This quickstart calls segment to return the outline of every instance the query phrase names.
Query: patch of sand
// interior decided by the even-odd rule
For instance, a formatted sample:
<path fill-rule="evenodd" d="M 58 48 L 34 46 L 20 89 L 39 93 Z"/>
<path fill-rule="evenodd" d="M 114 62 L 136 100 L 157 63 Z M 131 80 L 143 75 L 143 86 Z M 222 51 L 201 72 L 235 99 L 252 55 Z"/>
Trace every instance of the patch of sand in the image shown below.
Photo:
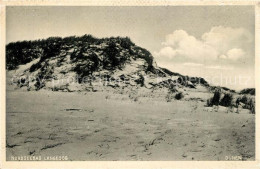
<path fill-rule="evenodd" d="M 72 93 L 44 91 L 35 92 L 9 91 L 7 94 L 7 161 L 12 156 L 26 155 L 35 156 L 49 156 L 64 155 L 68 156 L 69 160 L 225 160 L 225 156 L 242 156 L 244 160 L 254 160 L 255 156 L 255 116 L 247 113 L 240 114 L 232 113 L 227 113 L 226 108 L 219 108 L 216 112 L 214 108 L 205 108 L 205 102 L 194 99 L 173 100 L 171 103 L 164 100 L 149 98 L 140 98 L 136 100 L 129 99 L 128 95 L 109 92 Z M 194 92 L 192 98 L 197 96 Z"/>

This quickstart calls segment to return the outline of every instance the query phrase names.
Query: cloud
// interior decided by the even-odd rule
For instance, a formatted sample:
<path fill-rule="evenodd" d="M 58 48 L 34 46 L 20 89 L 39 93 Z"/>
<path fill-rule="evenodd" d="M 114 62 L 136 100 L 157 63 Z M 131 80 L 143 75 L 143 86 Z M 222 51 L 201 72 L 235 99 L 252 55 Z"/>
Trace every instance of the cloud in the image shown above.
<path fill-rule="evenodd" d="M 243 28 L 236 28 L 217 26 L 219 27 L 214 27 L 208 32 L 203 34 L 202 37 L 202 41 L 203 41 L 207 44 L 215 48 L 220 54 L 224 54 L 225 53 L 229 50 L 233 48 L 242 48 L 247 44 L 251 43 L 253 39 L 252 34 L 251 36 L 250 32 Z"/>
<path fill-rule="evenodd" d="M 245 53 L 242 49 L 232 48 L 234 49 L 229 50 L 227 53 L 228 59 L 237 60 L 240 58 L 244 57 Z"/>
<path fill-rule="evenodd" d="M 203 34 L 200 39 L 194 37 L 190 35 L 184 30 L 176 30 L 171 34 L 167 35 L 164 42 L 162 43 L 163 47 L 157 52 L 153 52 L 158 61 L 177 61 L 186 62 L 188 58 L 191 62 L 202 63 L 209 62 L 213 63 L 219 59 L 226 59 L 232 62 L 234 62 L 241 58 L 244 58 L 248 56 L 248 46 L 252 45 L 253 38 L 249 31 L 245 29 L 241 28 L 236 28 L 217 26 L 219 27 L 213 27 L 210 31 Z"/>
<path fill-rule="evenodd" d="M 169 47 L 166 47 L 162 48 L 159 52 L 155 52 L 155 55 L 163 56 L 169 58 L 170 59 L 174 57 L 176 55 L 177 51 L 176 52 L 173 48 Z"/>
<path fill-rule="evenodd" d="M 209 45 L 208 45 L 192 36 L 188 35 L 188 33 L 183 30 L 177 30 L 173 32 L 173 33 L 166 36 L 166 41 L 161 44 L 165 46 L 158 52 L 155 52 L 155 56 L 158 57 L 165 57 L 169 58 L 180 57 L 198 60 L 203 59 L 213 58 L 217 58 L 217 53 L 214 48 Z"/>
<path fill-rule="evenodd" d="M 219 58 L 222 59 L 226 59 L 229 58 L 225 55 L 220 55 Z"/>
<path fill-rule="evenodd" d="M 188 39 L 195 41 L 194 40 L 196 39 L 193 37 L 188 35 L 186 31 L 182 30 L 177 30 L 173 32 L 173 33 L 166 36 L 166 41 L 162 43 L 163 45 L 170 46 L 176 46 L 180 41 L 184 41 Z"/>
<path fill-rule="evenodd" d="M 227 52 L 227 54 L 225 55 L 220 55 L 219 58 L 222 59 L 227 59 L 235 61 L 239 59 L 244 57 L 245 56 L 245 52 L 241 49 L 235 48 L 231 49 Z"/>

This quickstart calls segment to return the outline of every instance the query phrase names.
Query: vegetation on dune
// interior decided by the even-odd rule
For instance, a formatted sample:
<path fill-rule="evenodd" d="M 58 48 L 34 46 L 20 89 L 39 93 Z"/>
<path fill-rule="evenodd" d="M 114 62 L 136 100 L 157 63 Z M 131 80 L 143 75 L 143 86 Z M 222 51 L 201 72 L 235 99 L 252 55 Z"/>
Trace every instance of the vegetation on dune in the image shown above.
<path fill-rule="evenodd" d="M 215 105 L 216 106 L 222 106 L 232 108 L 234 107 L 239 108 L 241 105 L 242 107 L 242 108 L 250 110 L 251 113 L 254 114 L 255 114 L 255 100 L 253 96 L 247 95 L 241 95 L 237 98 L 235 99 L 233 94 L 230 92 L 226 92 L 222 93 L 221 90 L 217 89 L 216 89 L 214 93 L 213 97 L 208 99 L 207 102 L 206 106 L 211 107 Z M 221 95 L 225 95 L 222 97 L 221 99 Z M 237 110 L 238 112 L 238 109 Z"/>
<path fill-rule="evenodd" d="M 238 97 L 236 101 L 237 104 L 241 104 L 242 102 L 242 107 L 246 109 L 249 109 L 252 114 L 255 114 L 255 101 L 254 97 L 253 97 L 249 95 L 244 95 L 239 97 Z"/>
<path fill-rule="evenodd" d="M 249 103 L 247 108 L 251 111 L 252 114 L 255 114 L 255 102 L 252 98 Z"/>
<path fill-rule="evenodd" d="M 178 92 L 177 88 L 176 90 L 176 85 L 172 84 L 170 84 L 168 90 L 168 92 L 165 98 L 167 102 L 171 102 L 173 98 L 174 99 L 179 100 L 183 98 L 184 96 L 182 92 Z M 179 93 L 176 93 L 177 92 Z"/>
<path fill-rule="evenodd" d="M 184 96 L 182 92 L 178 92 L 175 96 L 176 101 L 177 100 L 181 100 Z"/>
<path fill-rule="evenodd" d="M 63 50 L 68 50 L 74 47 L 78 48 L 85 49 L 91 45 L 100 45 L 103 43 L 109 44 L 108 45 L 104 52 L 106 56 L 111 58 L 112 64 L 116 65 L 126 60 L 123 56 L 119 54 L 120 49 L 115 45 L 118 44 L 122 48 L 126 49 L 130 54 L 135 55 L 142 53 L 141 55 L 135 57 L 142 57 L 146 59 L 151 62 L 148 58 L 151 54 L 146 50 L 136 46 L 128 37 L 124 38 L 120 37 L 104 38 L 99 39 L 94 37 L 91 35 L 85 35 L 80 37 L 72 36 L 63 38 L 59 37 L 51 37 L 47 39 L 28 41 L 15 42 L 9 43 L 6 47 L 6 60 L 7 64 L 6 65 L 8 70 L 16 69 L 19 64 L 25 64 L 39 57 L 41 61 L 47 60 L 46 59 L 59 56 Z M 37 68 L 37 66 L 33 66 L 35 67 L 31 69 Z M 81 56 L 80 54 L 75 56 Z M 132 48 L 135 47 L 135 50 Z"/>
<path fill-rule="evenodd" d="M 164 72 L 169 75 L 172 76 L 183 76 L 181 74 L 174 72 L 171 71 L 165 68 L 161 68 L 163 71 Z"/>
<path fill-rule="evenodd" d="M 219 105 L 226 107 L 231 107 L 232 105 L 233 95 L 230 93 L 225 93 L 224 96 L 220 101 Z"/>
<path fill-rule="evenodd" d="M 144 85 L 144 80 L 145 82 L 144 76 L 140 74 L 138 79 L 135 80 L 135 81 L 138 85 L 139 83 L 142 88 Z"/>
<path fill-rule="evenodd" d="M 215 90 L 213 97 L 207 100 L 207 106 L 211 106 L 210 107 L 214 105 L 218 106 L 220 101 L 221 93 L 221 91 L 219 90 Z"/>
<path fill-rule="evenodd" d="M 25 64 L 31 61 L 36 58 L 39 58 L 42 54 L 42 48 L 39 47 L 40 43 L 40 41 L 24 41 L 20 42 L 10 43 L 6 46 L 6 66 L 8 70 L 12 70 L 17 68 L 17 66 L 21 64 Z"/>
<path fill-rule="evenodd" d="M 103 61 L 103 67 L 107 69 L 112 69 L 116 67 L 117 67 L 121 68 L 124 64 L 129 58 L 129 55 L 125 54 L 126 55 L 120 55 L 121 48 L 120 50 L 119 46 L 118 48 L 116 42 L 112 41 L 110 42 L 109 42 L 107 47 L 105 48 L 103 54 L 104 52 L 105 57 Z"/>
<path fill-rule="evenodd" d="M 247 88 L 242 90 L 238 93 L 241 94 L 246 94 L 255 95 L 255 88 Z"/>
<path fill-rule="evenodd" d="M 225 92 L 236 93 L 235 90 L 230 89 L 226 87 L 216 86 L 209 86 L 209 90 L 212 91 L 219 90 Z"/>
<path fill-rule="evenodd" d="M 145 60 L 148 64 L 146 71 L 153 71 L 153 58 L 150 52 L 142 48 L 135 45 L 128 37 L 122 38 L 123 37 L 96 38 L 91 35 L 85 35 L 80 37 L 72 36 L 63 38 L 59 37 L 52 37 L 42 40 L 26 41 L 11 43 L 6 46 L 6 59 L 7 63 L 6 66 L 7 70 L 11 70 L 16 69 L 19 65 L 28 63 L 37 58 L 40 58 L 38 62 L 32 65 L 29 69 L 30 73 L 38 71 L 38 76 L 43 82 L 48 76 L 44 75 L 45 71 L 42 71 L 49 65 L 45 65 L 51 62 L 57 64 L 53 66 L 59 67 L 64 64 L 63 61 L 66 56 L 70 56 L 71 63 L 73 64 L 71 71 L 75 71 L 78 76 L 78 81 L 81 83 L 95 72 L 101 70 L 107 70 L 112 71 L 117 69 L 121 70 L 130 59 L 136 59 L 140 58 Z M 37 81 L 36 88 L 40 89 L 44 84 Z M 141 76 L 139 80 L 142 87 L 144 85 L 144 80 Z"/>

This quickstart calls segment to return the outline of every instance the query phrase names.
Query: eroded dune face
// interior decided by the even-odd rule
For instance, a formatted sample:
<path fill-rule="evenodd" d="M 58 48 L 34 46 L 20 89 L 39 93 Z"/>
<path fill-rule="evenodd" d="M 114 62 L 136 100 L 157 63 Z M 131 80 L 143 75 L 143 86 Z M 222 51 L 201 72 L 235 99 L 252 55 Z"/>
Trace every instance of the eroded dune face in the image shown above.
<path fill-rule="evenodd" d="M 254 95 L 240 94 L 226 88 L 211 86 L 202 78 L 190 77 L 179 74 L 157 66 L 150 52 L 137 46 L 127 38 L 113 38 L 97 39 L 88 35 L 82 37 L 52 38 L 35 43 L 26 47 L 18 53 L 22 55 L 22 63 L 16 60 L 15 44 L 9 45 L 7 49 L 7 110 L 6 115 L 7 133 L 7 160 L 18 160 L 12 158 L 19 156 L 40 157 L 44 160 L 51 156 L 66 156 L 66 160 L 255 160 L 255 116 L 252 111 L 252 104 L 254 107 Z M 218 96 L 215 90 L 219 91 Z"/>

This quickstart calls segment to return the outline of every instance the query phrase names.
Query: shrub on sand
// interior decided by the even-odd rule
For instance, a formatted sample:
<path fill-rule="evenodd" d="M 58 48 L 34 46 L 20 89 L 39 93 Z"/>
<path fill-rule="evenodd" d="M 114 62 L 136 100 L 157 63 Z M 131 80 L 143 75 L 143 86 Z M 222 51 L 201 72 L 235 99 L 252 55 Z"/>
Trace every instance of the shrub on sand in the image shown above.
<path fill-rule="evenodd" d="M 207 100 L 207 106 L 212 107 L 213 105 L 217 105 L 218 106 L 220 101 L 221 93 L 221 91 L 219 90 L 215 90 L 213 97 Z"/>
<path fill-rule="evenodd" d="M 242 98 L 238 98 L 240 102 L 245 103 L 243 104 L 247 104 L 247 103 L 249 99 L 246 95 L 243 95 Z"/>
<path fill-rule="evenodd" d="M 255 102 L 253 102 L 251 109 L 250 109 L 252 114 L 255 114 Z"/>
<path fill-rule="evenodd" d="M 226 93 L 222 99 L 221 98 L 220 105 L 226 107 L 231 107 L 232 106 L 232 102 L 233 96 L 231 93 Z"/>
<path fill-rule="evenodd" d="M 177 87 L 173 84 L 169 84 L 168 91 L 166 97 L 165 97 L 167 102 L 171 102 L 171 101 L 174 97 L 174 93 L 178 91 L 176 88 Z"/>
<path fill-rule="evenodd" d="M 182 92 L 178 92 L 175 96 L 175 99 L 180 100 L 184 97 L 183 93 Z"/>
<path fill-rule="evenodd" d="M 255 114 L 255 101 L 251 98 L 248 103 L 249 109 L 252 114 Z"/>
<path fill-rule="evenodd" d="M 255 114 L 255 102 L 254 98 L 247 95 L 243 95 L 242 97 L 237 98 L 236 102 L 236 106 L 238 107 L 241 101 L 242 104 L 243 102 L 242 107 L 245 109 L 249 109 L 252 114 Z"/>

